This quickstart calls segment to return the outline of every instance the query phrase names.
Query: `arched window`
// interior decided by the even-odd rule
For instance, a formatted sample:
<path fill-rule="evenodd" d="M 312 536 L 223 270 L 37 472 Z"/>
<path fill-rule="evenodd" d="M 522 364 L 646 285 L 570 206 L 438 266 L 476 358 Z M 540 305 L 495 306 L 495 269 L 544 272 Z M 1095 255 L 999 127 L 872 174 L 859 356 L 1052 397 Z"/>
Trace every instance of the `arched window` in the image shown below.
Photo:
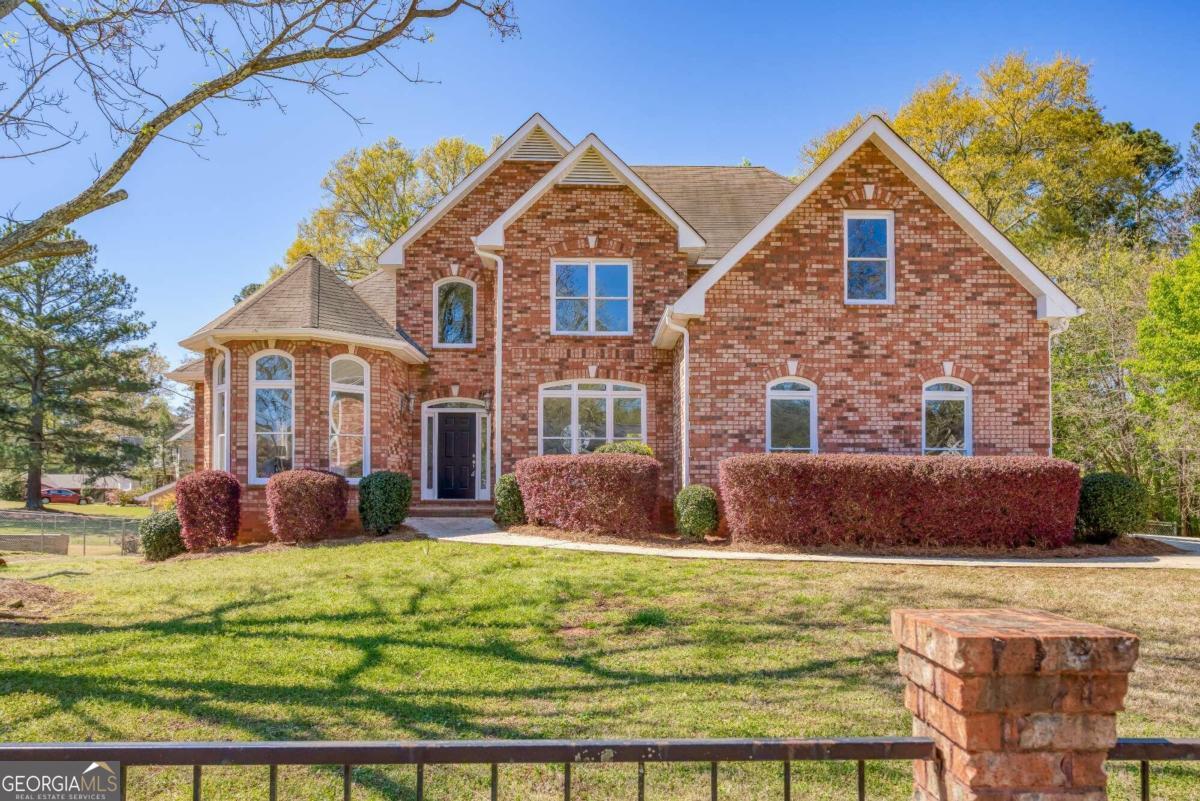
<path fill-rule="evenodd" d="M 276 473 L 292 469 L 294 441 L 294 375 L 292 358 L 285 353 L 277 351 L 264 351 L 251 356 L 250 369 L 250 412 L 255 428 L 249 442 L 249 478 L 251 482 L 261 483 Z"/>
<path fill-rule="evenodd" d="M 949 378 L 939 378 L 928 382 L 923 386 L 922 435 L 922 453 L 935 455 L 942 454 L 970 455 L 972 451 L 972 391 L 970 385 L 960 380 Z"/>
<path fill-rule="evenodd" d="M 370 411 L 369 407 L 370 387 L 370 368 L 366 362 L 354 356 L 340 356 L 330 361 L 329 454 L 331 471 L 355 481 L 370 473 Z"/>
<path fill-rule="evenodd" d="M 545 454 L 587 453 L 608 442 L 629 440 L 645 442 L 645 388 L 641 385 L 600 380 L 576 380 L 543 385 L 539 391 L 539 452 Z"/>
<path fill-rule="evenodd" d="M 228 410 L 229 384 L 228 365 L 224 355 L 218 355 L 214 361 L 212 371 L 212 394 L 211 423 L 212 427 L 211 446 L 211 468 L 218 470 L 229 470 L 228 434 L 229 418 Z"/>
<path fill-rule="evenodd" d="M 767 386 L 766 401 L 766 451 L 771 452 L 817 452 L 817 390 L 815 385 L 808 381 L 793 377 L 773 381 Z"/>
<path fill-rule="evenodd" d="M 433 292 L 434 314 L 434 347 L 473 348 L 475 346 L 476 285 L 472 282 L 462 278 L 446 278 L 435 283 Z"/>

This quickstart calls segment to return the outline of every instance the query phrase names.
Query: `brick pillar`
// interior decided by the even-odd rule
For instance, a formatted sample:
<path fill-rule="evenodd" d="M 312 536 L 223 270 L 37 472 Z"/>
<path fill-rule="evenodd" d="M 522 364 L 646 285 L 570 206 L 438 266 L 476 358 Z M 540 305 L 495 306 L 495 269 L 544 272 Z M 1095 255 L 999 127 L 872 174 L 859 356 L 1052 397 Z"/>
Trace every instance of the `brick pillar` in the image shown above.
<path fill-rule="evenodd" d="M 901 610 L 892 611 L 892 630 L 900 645 L 900 670 L 906 680 L 905 703 L 914 716 L 913 735 L 934 738 L 943 759 L 940 773 L 934 763 L 914 762 L 914 801 L 1103 801 L 1107 799 L 1104 761 L 1116 738 L 1115 713 L 1122 709 L 1129 676 L 1138 655 L 1138 638 L 1132 634 L 1039 611 L 1010 609 L 978 610 Z"/>

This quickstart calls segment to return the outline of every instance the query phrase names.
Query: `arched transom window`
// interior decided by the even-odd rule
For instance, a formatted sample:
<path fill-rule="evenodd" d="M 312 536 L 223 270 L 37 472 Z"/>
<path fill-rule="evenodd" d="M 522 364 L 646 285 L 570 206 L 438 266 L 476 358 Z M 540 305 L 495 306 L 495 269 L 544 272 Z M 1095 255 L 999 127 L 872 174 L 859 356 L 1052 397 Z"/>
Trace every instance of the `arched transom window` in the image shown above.
<path fill-rule="evenodd" d="M 228 434 L 229 418 L 228 410 L 229 386 L 228 365 L 224 356 L 219 354 L 214 361 L 212 371 L 213 375 L 212 382 L 212 450 L 211 467 L 217 470 L 229 470 Z"/>
<path fill-rule="evenodd" d="M 599 380 L 576 380 L 543 385 L 540 390 L 539 452 L 545 454 L 587 453 L 608 442 L 629 440 L 645 442 L 645 387 L 637 384 Z"/>
<path fill-rule="evenodd" d="M 475 339 L 476 288 L 473 282 L 460 278 L 447 278 L 437 282 L 434 286 L 434 345 L 438 347 L 474 347 Z"/>
<path fill-rule="evenodd" d="M 926 454 L 947 454 L 970 455 L 972 451 L 972 393 L 970 385 L 957 379 L 940 378 L 926 383 L 923 388 L 922 433 L 922 451 Z"/>
<path fill-rule="evenodd" d="M 370 473 L 370 411 L 369 406 L 370 384 L 370 370 L 367 362 L 352 356 L 340 356 L 330 361 L 329 454 L 330 470 L 354 481 Z"/>
<path fill-rule="evenodd" d="M 267 351 L 253 355 L 250 366 L 250 381 L 251 415 L 255 429 L 249 443 L 249 477 L 251 481 L 263 482 L 275 473 L 292 469 L 294 448 L 294 376 L 292 359 L 286 353 Z"/>
<path fill-rule="evenodd" d="M 817 452 L 817 392 L 815 384 L 802 379 L 791 377 L 772 381 L 767 388 L 766 429 L 766 450 L 770 452 Z"/>

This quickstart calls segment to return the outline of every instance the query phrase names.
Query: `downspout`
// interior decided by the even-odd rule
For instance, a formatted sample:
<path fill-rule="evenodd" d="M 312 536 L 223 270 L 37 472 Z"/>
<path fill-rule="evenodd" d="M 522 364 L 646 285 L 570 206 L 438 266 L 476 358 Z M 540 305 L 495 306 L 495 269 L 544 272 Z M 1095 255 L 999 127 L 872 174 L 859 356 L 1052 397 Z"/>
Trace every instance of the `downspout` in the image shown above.
<path fill-rule="evenodd" d="M 503 258 L 497 254 L 487 251 L 475 246 L 474 251 L 481 259 L 493 261 L 496 266 L 495 295 L 493 413 L 493 422 L 492 427 L 494 468 L 489 487 L 493 500 L 495 485 L 501 474 L 502 468 L 501 440 L 502 424 L 502 372 L 503 360 L 502 356 L 503 334 Z"/>
<path fill-rule="evenodd" d="M 690 406 L 690 337 L 687 327 L 678 324 L 671 319 L 671 312 L 669 308 L 664 319 L 666 328 L 678 332 L 682 335 L 683 351 L 682 368 L 680 378 L 681 399 L 680 444 L 681 472 L 681 486 L 685 487 L 689 485 L 690 437 L 690 426 L 689 422 Z"/>

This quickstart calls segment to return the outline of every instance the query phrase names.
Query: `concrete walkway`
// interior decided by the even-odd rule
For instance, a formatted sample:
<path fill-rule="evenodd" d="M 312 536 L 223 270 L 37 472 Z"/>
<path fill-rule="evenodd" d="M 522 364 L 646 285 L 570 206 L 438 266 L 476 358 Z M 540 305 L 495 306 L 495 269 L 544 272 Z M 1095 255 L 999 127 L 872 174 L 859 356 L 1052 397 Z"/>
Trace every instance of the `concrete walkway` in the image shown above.
<path fill-rule="evenodd" d="M 1184 549 L 1187 553 L 1158 556 L 1129 556 L 1086 558 L 1050 558 L 1036 559 L 940 557 L 914 557 L 753 552 L 706 548 L 669 548 L 641 545 L 566 541 L 544 537 L 509 533 L 499 528 L 488 518 L 417 518 L 407 519 L 407 524 L 432 539 L 466 543 L 547 548 L 572 551 L 584 551 L 691 559 L 716 559 L 788 562 L 841 562 L 941 566 L 999 567 L 1116 568 L 1169 568 L 1200 569 L 1200 539 L 1156 536 L 1152 537 Z"/>

